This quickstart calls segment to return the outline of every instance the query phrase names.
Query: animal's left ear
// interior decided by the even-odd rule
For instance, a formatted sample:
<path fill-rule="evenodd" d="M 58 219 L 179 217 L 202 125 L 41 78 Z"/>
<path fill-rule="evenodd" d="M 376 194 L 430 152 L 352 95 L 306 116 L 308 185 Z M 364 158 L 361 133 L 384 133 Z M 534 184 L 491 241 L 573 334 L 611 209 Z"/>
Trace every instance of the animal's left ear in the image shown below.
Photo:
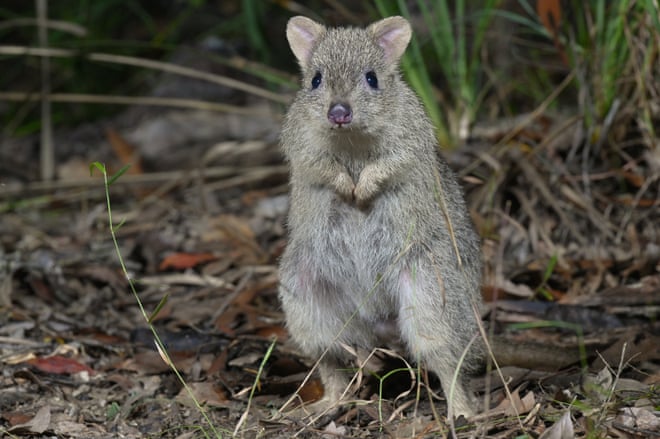
<path fill-rule="evenodd" d="M 387 62 L 392 63 L 397 63 L 407 47 L 411 38 L 412 31 L 409 22 L 404 18 L 400 16 L 392 16 L 373 23 L 367 27 L 367 31 L 371 32 L 379 46 L 383 48 Z"/>

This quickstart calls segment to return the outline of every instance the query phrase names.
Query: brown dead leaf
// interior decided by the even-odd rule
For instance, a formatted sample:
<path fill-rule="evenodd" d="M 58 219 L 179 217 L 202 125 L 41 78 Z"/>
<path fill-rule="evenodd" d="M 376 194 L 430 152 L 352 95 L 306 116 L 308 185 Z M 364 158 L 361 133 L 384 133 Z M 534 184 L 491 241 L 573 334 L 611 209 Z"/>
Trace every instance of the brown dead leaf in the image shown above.
<path fill-rule="evenodd" d="M 167 256 L 163 260 L 159 265 L 159 270 L 164 271 L 168 269 L 183 270 L 194 267 L 205 262 L 216 260 L 217 256 L 211 253 L 182 253 L 174 253 Z"/>
<path fill-rule="evenodd" d="M 500 276 L 494 280 L 492 287 L 496 288 L 506 293 L 517 297 L 530 298 L 535 296 L 534 292 L 528 285 L 520 283 L 515 283 L 511 281 Z"/>
<path fill-rule="evenodd" d="M 561 0 L 537 0 L 537 13 L 541 22 L 552 36 L 553 42 L 564 63 L 568 63 L 568 59 L 565 52 L 563 45 L 560 40 L 559 35 L 561 20 Z"/>
<path fill-rule="evenodd" d="M 245 329 L 252 330 L 258 322 L 259 317 L 258 310 L 251 306 L 250 304 L 261 290 L 261 286 L 257 284 L 248 286 L 239 292 L 222 312 L 220 313 L 215 321 L 215 327 L 219 330 L 226 334 L 231 335 L 235 333 L 236 324 L 240 316 L 246 317 L 247 323 Z"/>
<path fill-rule="evenodd" d="M 324 391 L 323 386 L 320 380 L 316 379 L 309 379 L 302 387 L 298 392 L 299 397 L 301 398 L 304 403 L 308 403 L 314 401 L 320 400 L 324 396 Z"/>
<path fill-rule="evenodd" d="M 84 423 L 61 419 L 52 421 L 52 429 L 58 437 L 79 438 L 101 438 L 106 437 L 101 427 L 91 422 L 89 426 Z"/>
<path fill-rule="evenodd" d="M 281 325 L 271 325 L 265 326 L 260 328 L 255 331 L 255 335 L 269 339 L 274 336 L 278 341 L 283 342 L 288 339 L 288 333 L 285 328 Z"/>
<path fill-rule="evenodd" d="M 156 374 L 168 371 L 169 367 L 164 363 L 159 354 L 155 351 L 146 351 L 137 353 L 131 358 L 129 358 L 117 365 L 116 368 L 122 370 L 135 371 L 144 374 Z"/>
<path fill-rule="evenodd" d="M 597 270 L 608 269 L 614 267 L 615 261 L 611 259 L 582 259 L 578 260 L 569 261 L 569 263 L 577 265 L 580 269 L 585 270 Z"/>
<path fill-rule="evenodd" d="M 500 300 L 504 300 L 507 296 L 505 291 L 495 285 L 488 284 L 482 286 L 481 294 L 482 292 L 482 298 L 484 302 L 496 302 Z"/>
<path fill-rule="evenodd" d="M 655 361 L 660 360 L 660 352 L 658 348 L 660 341 L 660 337 L 651 331 L 641 331 L 633 328 L 618 335 L 616 341 L 607 348 L 601 352 L 598 358 L 592 365 L 592 367 L 603 367 L 607 364 L 617 364 L 622 360 L 621 357 L 625 352 L 624 363 L 632 360 L 639 362 Z"/>
<path fill-rule="evenodd" d="M 124 289 L 128 284 L 126 277 L 118 270 L 106 265 L 100 265 L 90 264 L 79 267 L 75 267 L 76 276 L 88 278 L 92 280 L 105 283 L 117 289 Z"/>
<path fill-rule="evenodd" d="M 14 426 L 20 424 L 24 424 L 28 422 L 32 417 L 32 416 L 22 412 L 6 412 L 2 414 L 2 418 L 6 420 L 10 426 Z"/>
<path fill-rule="evenodd" d="M 118 385 L 122 390 L 127 392 L 135 387 L 135 382 L 132 378 L 132 375 L 116 373 L 111 373 L 103 378 L 108 382 L 114 383 Z"/>
<path fill-rule="evenodd" d="M 30 274 L 26 277 L 26 281 L 37 296 L 43 299 L 48 303 L 50 303 L 55 300 L 55 295 L 51 286 L 41 277 L 34 274 Z"/>
<path fill-rule="evenodd" d="M 170 367 L 157 351 L 145 351 L 135 354 L 133 358 L 128 359 L 116 366 L 119 369 L 135 371 L 146 375 L 162 373 L 170 370 Z M 204 355 L 198 356 L 193 353 L 185 353 L 168 351 L 170 358 L 178 370 L 184 373 L 189 373 L 193 367 L 198 361 L 202 363 L 202 369 L 207 370 L 211 365 L 213 358 L 209 355 Z"/>
<path fill-rule="evenodd" d="M 130 174 L 142 174 L 143 172 L 141 161 L 139 154 L 135 147 L 124 139 L 117 131 L 112 128 L 108 128 L 106 131 L 106 135 L 110 144 L 111 144 L 113 150 L 120 161 L 124 165 L 131 164 L 131 168 L 126 172 Z"/>
<path fill-rule="evenodd" d="M 75 359 L 58 355 L 47 357 L 38 357 L 28 360 L 27 363 L 44 373 L 65 375 L 66 374 L 75 374 L 81 372 L 86 372 L 91 375 L 95 374 L 95 371 L 86 365 L 81 363 Z"/>
<path fill-rule="evenodd" d="M 647 208 L 654 207 L 660 204 L 656 198 L 643 198 L 639 199 L 636 197 L 634 197 L 630 194 L 623 194 L 613 197 L 609 197 L 609 199 L 612 203 L 619 204 L 626 206 Z"/>
<path fill-rule="evenodd" d="M 9 431 L 14 433 L 25 432 L 40 434 L 44 433 L 48 428 L 50 424 L 51 416 L 50 406 L 47 405 L 40 408 L 36 414 L 28 421 L 24 423 L 15 425 L 10 428 Z"/>
<path fill-rule="evenodd" d="M 506 398 L 496 407 L 488 411 L 492 414 L 498 414 L 502 413 L 508 416 L 516 416 L 525 414 L 532 410 L 532 409 L 536 403 L 536 399 L 534 393 L 530 391 L 521 398 L 519 394 L 519 389 L 515 389 L 511 394 L 510 398 Z"/>
<path fill-rule="evenodd" d="M 225 391 L 214 383 L 210 381 L 204 382 L 193 382 L 188 384 L 188 386 L 199 403 L 211 406 L 221 407 L 225 407 L 229 399 Z M 176 400 L 182 403 L 191 403 L 190 396 L 185 388 L 182 388 L 179 394 L 177 395 Z"/>
<path fill-rule="evenodd" d="M 252 366 L 258 364 L 259 360 L 261 360 L 263 356 L 260 352 L 251 352 L 244 355 L 235 358 L 229 361 L 227 365 L 234 367 L 241 367 Z"/>
<path fill-rule="evenodd" d="M 660 418 L 650 411 L 648 409 L 636 407 L 626 407 L 621 409 L 619 414 L 616 418 L 616 423 L 626 427 L 639 431 L 656 432 L 660 431 Z"/>
<path fill-rule="evenodd" d="M 86 342 L 95 342 L 101 345 L 107 346 L 114 345 L 120 345 L 126 343 L 126 339 L 116 335 L 109 334 L 105 332 L 100 331 L 95 328 L 84 328 L 79 331 L 78 336 L 83 337 Z"/>
<path fill-rule="evenodd" d="M 631 184 L 636 187 L 639 188 L 643 185 L 645 181 L 645 177 L 644 176 L 634 172 L 630 171 L 623 171 L 623 175 L 626 180 Z"/>
<path fill-rule="evenodd" d="M 657 371 L 645 378 L 643 381 L 644 384 L 653 385 L 660 385 L 660 371 Z"/>
<path fill-rule="evenodd" d="M 246 219 L 230 214 L 222 214 L 212 219 L 208 225 L 209 229 L 202 235 L 202 242 L 221 241 L 232 250 L 229 256 L 231 259 L 241 264 L 262 264 L 268 259 L 267 255 L 256 241 L 256 237 L 254 232 Z"/>

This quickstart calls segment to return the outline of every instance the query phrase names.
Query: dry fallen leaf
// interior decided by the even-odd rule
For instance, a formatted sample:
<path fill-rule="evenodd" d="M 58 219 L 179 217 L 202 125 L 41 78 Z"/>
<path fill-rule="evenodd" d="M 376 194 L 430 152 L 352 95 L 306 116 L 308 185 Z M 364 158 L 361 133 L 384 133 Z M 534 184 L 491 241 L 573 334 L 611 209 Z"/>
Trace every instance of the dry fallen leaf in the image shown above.
<path fill-rule="evenodd" d="M 310 379 L 299 389 L 298 394 L 304 403 L 308 403 L 310 402 L 319 400 L 323 397 L 324 393 L 323 385 L 319 379 Z"/>
<path fill-rule="evenodd" d="M 63 420 L 53 420 L 52 430 L 58 437 L 79 438 L 95 438 L 102 437 L 98 427 L 94 424 L 88 425 L 78 422 Z"/>
<path fill-rule="evenodd" d="M 534 393 L 530 391 L 521 398 L 519 394 L 519 389 L 515 389 L 511 394 L 511 398 L 506 398 L 496 407 L 488 411 L 493 414 L 502 413 L 508 416 L 515 416 L 528 413 L 536 405 L 536 399 Z"/>
<path fill-rule="evenodd" d="M 566 411 L 562 417 L 552 426 L 545 431 L 538 439 L 574 439 L 575 437 L 572 420 L 571 421 L 570 411 Z"/>
<path fill-rule="evenodd" d="M 656 432 L 660 431 L 660 418 L 650 411 L 648 409 L 636 407 L 626 407 L 622 409 L 616 419 L 617 422 L 626 427 L 644 431 L 651 431 Z"/>
<path fill-rule="evenodd" d="M 602 403 L 608 399 L 614 378 L 608 367 L 604 367 L 596 374 L 587 374 L 584 378 L 582 387 L 587 395 L 599 403 Z"/>
<path fill-rule="evenodd" d="M 141 161 L 142 162 L 139 152 L 133 144 L 129 142 L 114 129 L 109 127 L 106 131 L 107 139 L 116 155 L 118 157 L 122 164 L 131 164 L 131 167 L 128 172 L 130 174 L 142 174 L 143 172 Z"/>
<path fill-rule="evenodd" d="M 255 335 L 268 339 L 275 336 L 279 342 L 285 342 L 288 338 L 288 333 L 284 326 L 280 325 L 269 325 L 258 328 L 255 332 Z"/>
<path fill-rule="evenodd" d="M 324 439 L 327 439 L 345 436 L 347 432 L 346 426 L 337 426 L 333 420 L 324 428 L 324 433 L 321 437 Z"/>
<path fill-rule="evenodd" d="M 81 363 L 75 359 L 58 355 L 47 357 L 39 357 L 28 360 L 27 363 L 33 366 L 44 373 L 59 374 L 73 374 L 81 372 L 86 372 L 91 375 L 95 374 L 95 371 L 86 365 Z"/>
<path fill-rule="evenodd" d="M 228 397 L 224 390 L 211 381 L 204 382 L 193 382 L 188 384 L 188 386 L 199 403 L 211 406 L 222 407 L 226 406 L 228 401 Z M 185 388 L 182 388 L 176 398 L 177 401 L 182 402 L 191 402 L 190 396 Z"/>
<path fill-rule="evenodd" d="M 168 269 L 183 270 L 194 267 L 202 263 L 215 260 L 218 257 L 210 253 L 173 253 L 164 258 L 159 266 L 159 270 L 163 271 Z"/>
<path fill-rule="evenodd" d="M 22 431 L 27 432 L 33 433 L 40 434 L 44 433 L 48 428 L 50 424 L 51 417 L 50 406 L 46 405 L 46 406 L 41 407 L 31 420 L 24 423 L 15 425 L 10 428 L 9 431 L 17 433 Z"/>

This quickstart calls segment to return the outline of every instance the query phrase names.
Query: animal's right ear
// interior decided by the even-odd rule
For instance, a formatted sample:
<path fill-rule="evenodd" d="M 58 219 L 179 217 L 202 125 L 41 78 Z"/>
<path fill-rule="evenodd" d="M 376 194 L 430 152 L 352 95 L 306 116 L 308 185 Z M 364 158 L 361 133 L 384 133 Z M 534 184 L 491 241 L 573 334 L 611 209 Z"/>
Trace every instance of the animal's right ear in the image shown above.
<path fill-rule="evenodd" d="M 307 66 L 311 57 L 312 51 L 320 37 L 325 31 L 324 26 L 304 16 L 295 16 L 288 21 L 286 32 L 287 39 L 291 48 L 299 63 L 303 67 Z"/>

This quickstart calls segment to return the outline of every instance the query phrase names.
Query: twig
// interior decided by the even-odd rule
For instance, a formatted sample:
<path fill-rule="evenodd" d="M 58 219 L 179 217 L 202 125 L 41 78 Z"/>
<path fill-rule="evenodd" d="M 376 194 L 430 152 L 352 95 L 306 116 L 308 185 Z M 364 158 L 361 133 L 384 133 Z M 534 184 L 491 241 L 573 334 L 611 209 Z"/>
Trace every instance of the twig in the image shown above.
<path fill-rule="evenodd" d="M 54 152 L 52 132 L 52 119 L 50 97 L 50 57 L 42 57 L 40 61 L 41 72 L 41 93 L 39 98 L 41 103 L 41 127 L 40 131 L 41 151 L 40 156 L 41 172 L 41 176 L 43 180 L 49 181 L 53 179 L 55 174 L 54 159 Z M 39 45 L 44 49 L 48 50 L 48 30 L 47 26 L 48 4 L 47 0 L 36 0 Z"/>
<path fill-rule="evenodd" d="M 49 29 L 72 34 L 73 35 L 79 37 L 83 37 L 87 35 L 87 29 L 84 27 L 75 23 L 58 20 L 48 20 L 47 17 L 44 21 L 36 20 L 32 18 L 18 18 L 6 20 L 0 23 L 0 31 L 2 31 L 16 27 L 27 26 L 41 26 Z"/>
<path fill-rule="evenodd" d="M 191 273 L 180 273 L 175 274 L 170 274 L 154 276 L 144 276 L 136 278 L 135 282 L 142 285 L 172 285 L 176 284 L 198 286 L 211 286 L 217 288 L 226 288 L 231 290 L 235 287 L 230 283 L 220 278 L 206 275 L 199 275 Z"/>
<path fill-rule="evenodd" d="M 61 180 L 50 182 L 37 182 L 26 184 L 11 184 L 3 185 L 0 189 L 0 199 L 7 196 L 37 192 L 47 192 L 61 189 L 78 188 L 94 188 L 98 186 L 98 180 L 91 178 L 78 178 L 80 179 Z M 255 180 L 264 178 L 270 175 L 285 173 L 288 168 L 284 165 L 264 166 L 244 167 L 222 166 L 204 169 L 204 179 L 234 178 L 238 175 L 253 175 Z M 157 172 L 134 175 L 127 174 L 112 184 L 116 185 L 126 185 L 133 186 L 141 184 L 155 184 L 184 179 L 190 174 L 190 170 Z M 246 182 L 249 178 L 245 177 L 240 181 L 234 181 L 234 185 Z"/>
<path fill-rule="evenodd" d="M 531 184 L 535 186 L 546 203 L 553 208 L 563 223 L 570 231 L 575 239 L 582 245 L 586 245 L 587 243 L 583 233 L 578 230 L 570 219 L 566 215 L 563 208 L 560 205 L 557 200 L 545 183 L 538 176 L 538 174 L 529 162 L 518 154 L 513 154 L 513 157 L 516 163 L 523 172 Z"/>
<path fill-rule="evenodd" d="M 566 77 L 544 101 L 526 117 L 513 129 L 498 142 L 492 149 L 494 151 L 492 155 L 496 158 L 502 157 L 511 147 L 510 141 L 514 139 L 519 133 L 545 112 L 550 105 L 565 88 L 571 83 L 576 73 L 572 70 Z M 478 158 L 464 168 L 458 175 L 462 177 L 471 173 L 484 161 L 484 157 L 476 157 Z"/>
<path fill-rule="evenodd" d="M 0 54 L 9 55 L 21 55 L 38 56 L 48 59 L 52 57 L 76 57 L 83 56 L 87 59 L 93 61 L 134 66 L 176 74 L 187 77 L 204 80 L 212 83 L 242 91 L 279 103 L 289 103 L 288 97 L 235 79 L 194 69 L 176 64 L 134 57 L 95 52 L 85 55 L 78 51 L 65 49 L 34 48 L 23 46 L 1 45 Z M 37 0 L 45 2 L 47 0 Z"/>
<path fill-rule="evenodd" d="M 254 110 L 250 108 L 200 100 L 180 98 L 175 98 L 144 96 L 136 97 L 131 96 L 111 95 L 55 93 L 47 95 L 49 102 L 74 103 L 85 103 L 100 104 L 156 106 L 182 108 L 210 111 L 223 112 L 245 115 L 265 115 L 264 112 Z M 40 100 L 40 96 L 28 93 L 14 92 L 0 92 L 0 101 L 35 101 Z"/>
<path fill-rule="evenodd" d="M 480 318 L 480 314 L 475 304 L 473 302 L 473 311 L 477 319 L 480 333 L 488 352 L 489 356 L 492 361 L 502 383 L 506 394 L 511 403 L 511 407 L 519 424 L 520 429 L 524 431 L 526 430 L 520 418 L 520 415 L 518 409 L 513 401 L 513 398 L 509 386 L 502 373 L 501 369 L 495 356 L 490 342 Z"/>

